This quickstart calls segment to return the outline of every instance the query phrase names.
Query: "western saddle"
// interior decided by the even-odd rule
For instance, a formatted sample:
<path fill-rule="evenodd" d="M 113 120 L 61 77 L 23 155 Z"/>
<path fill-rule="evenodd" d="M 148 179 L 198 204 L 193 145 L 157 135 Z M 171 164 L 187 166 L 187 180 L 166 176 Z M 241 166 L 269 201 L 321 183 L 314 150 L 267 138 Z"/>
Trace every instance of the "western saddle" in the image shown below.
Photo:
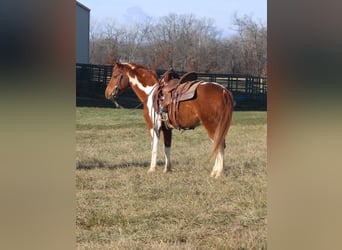
<path fill-rule="evenodd" d="M 197 74 L 194 72 L 189 72 L 185 74 L 181 77 L 177 76 L 179 75 L 171 69 L 165 73 L 161 80 L 160 87 L 155 99 L 156 99 L 157 109 L 161 115 L 162 119 L 164 122 L 167 128 L 173 128 L 170 121 L 169 115 L 170 115 L 175 124 L 177 129 L 185 129 L 180 126 L 177 115 L 179 104 L 182 100 L 183 101 L 189 100 L 195 97 L 197 87 L 202 82 L 197 79 Z"/>

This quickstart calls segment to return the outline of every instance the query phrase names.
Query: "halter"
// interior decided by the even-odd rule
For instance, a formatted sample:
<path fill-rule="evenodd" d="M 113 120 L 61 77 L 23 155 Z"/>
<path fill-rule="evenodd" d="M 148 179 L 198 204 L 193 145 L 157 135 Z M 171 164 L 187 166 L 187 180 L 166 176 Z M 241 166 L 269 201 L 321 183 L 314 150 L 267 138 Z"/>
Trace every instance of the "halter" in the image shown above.
<path fill-rule="evenodd" d="M 124 74 L 120 73 L 119 77 L 115 86 L 114 92 L 112 93 L 112 97 L 115 98 L 118 94 L 120 88 L 122 77 L 123 79 L 123 75 Z"/>

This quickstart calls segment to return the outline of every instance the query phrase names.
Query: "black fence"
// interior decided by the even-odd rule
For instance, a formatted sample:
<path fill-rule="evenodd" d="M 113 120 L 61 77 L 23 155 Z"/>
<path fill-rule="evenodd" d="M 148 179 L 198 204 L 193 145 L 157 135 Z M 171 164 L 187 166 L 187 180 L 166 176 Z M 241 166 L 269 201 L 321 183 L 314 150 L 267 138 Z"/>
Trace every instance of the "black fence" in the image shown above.
<path fill-rule="evenodd" d="M 261 77 L 256 77 L 248 75 L 238 75 L 216 74 L 197 73 L 199 80 L 214 82 L 221 84 L 233 93 L 235 104 L 235 110 L 267 110 L 267 78 Z M 112 73 L 113 66 L 85 64 L 76 64 L 76 96 L 77 106 L 87 106 L 110 107 L 114 107 L 113 103 L 105 99 L 104 94 L 106 86 L 110 80 Z M 139 106 L 140 102 L 132 90 L 128 90 L 118 97 L 118 103 L 127 108 L 133 108 Z M 159 77 L 164 74 L 165 70 L 156 70 Z M 186 72 L 176 72 L 180 75 L 184 74 Z"/>

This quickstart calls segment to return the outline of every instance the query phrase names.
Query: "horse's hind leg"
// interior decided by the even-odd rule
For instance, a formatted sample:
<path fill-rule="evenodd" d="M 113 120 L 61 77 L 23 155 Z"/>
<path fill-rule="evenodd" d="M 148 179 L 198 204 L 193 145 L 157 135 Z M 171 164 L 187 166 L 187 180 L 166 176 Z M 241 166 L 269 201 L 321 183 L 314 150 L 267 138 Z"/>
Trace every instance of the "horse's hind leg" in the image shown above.
<path fill-rule="evenodd" d="M 225 141 L 224 139 L 216 155 L 215 156 L 215 163 L 214 165 L 211 173 L 210 176 L 216 178 L 222 176 L 223 176 L 224 172 L 223 164 L 224 156 Z M 209 125 L 211 123 L 207 122 L 205 124 L 202 120 L 202 122 L 208 134 L 208 136 L 215 145 L 214 136 L 215 138 L 215 127 L 213 127 Z"/>
<path fill-rule="evenodd" d="M 223 158 L 224 160 L 224 144 L 223 142 L 216 156 L 215 163 L 215 164 L 211 173 L 210 176 L 216 178 L 224 175 Z"/>

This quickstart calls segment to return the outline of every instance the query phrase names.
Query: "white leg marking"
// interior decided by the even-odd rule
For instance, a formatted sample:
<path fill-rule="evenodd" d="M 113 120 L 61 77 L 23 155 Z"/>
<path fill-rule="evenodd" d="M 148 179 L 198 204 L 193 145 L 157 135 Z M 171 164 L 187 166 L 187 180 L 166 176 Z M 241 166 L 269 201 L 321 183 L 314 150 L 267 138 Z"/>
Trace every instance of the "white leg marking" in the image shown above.
<path fill-rule="evenodd" d="M 224 157 L 224 149 L 223 145 L 222 145 L 216 157 L 215 164 L 212 171 L 210 175 L 211 177 L 215 177 L 216 178 L 222 176 L 224 173 L 223 163 Z"/>
<path fill-rule="evenodd" d="M 161 122 L 159 118 L 159 116 L 155 111 L 153 107 L 153 93 L 152 93 L 148 96 L 147 103 L 147 107 L 149 112 L 149 116 L 152 124 L 153 129 L 150 129 L 150 133 L 152 138 L 152 142 L 151 149 L 152 147 L 151 163 L 150 167 L 148 171 L 149 172 L 153 172 L 156 170 L 157 158 L 158 146 L 159 140 L 159 136 L 156 131 L 160 131 L 159 130 L 161 126 Z M 151 91 L 155 91 L 154 87 L 153 89 L 152 87 Z M 136 83 L 139 85 L 139 82 Z M 146 92 L 149 92 L 146 90 L 145 88 Z"/>
<path fill-rule="evenodd" d="M 150 131 L 152 138 L 152 142 L 151 149 L 152 147 L 151 163 L 150 167 L 148 171 L 149 172 L 154 172 L 156 170 L 157 156 L 158 146 L 159 138 L 157 134 L 154 130 L 155 129 L 151 129 Z"/>
<path fill-rule="evenodd" d="M 166 147 L 164 148 L 165 156 L 165 165 L 164 172 L 168 172 L 171 171 L 171 160 L 170 155 L 171 149 L 170 147 Z"/>

